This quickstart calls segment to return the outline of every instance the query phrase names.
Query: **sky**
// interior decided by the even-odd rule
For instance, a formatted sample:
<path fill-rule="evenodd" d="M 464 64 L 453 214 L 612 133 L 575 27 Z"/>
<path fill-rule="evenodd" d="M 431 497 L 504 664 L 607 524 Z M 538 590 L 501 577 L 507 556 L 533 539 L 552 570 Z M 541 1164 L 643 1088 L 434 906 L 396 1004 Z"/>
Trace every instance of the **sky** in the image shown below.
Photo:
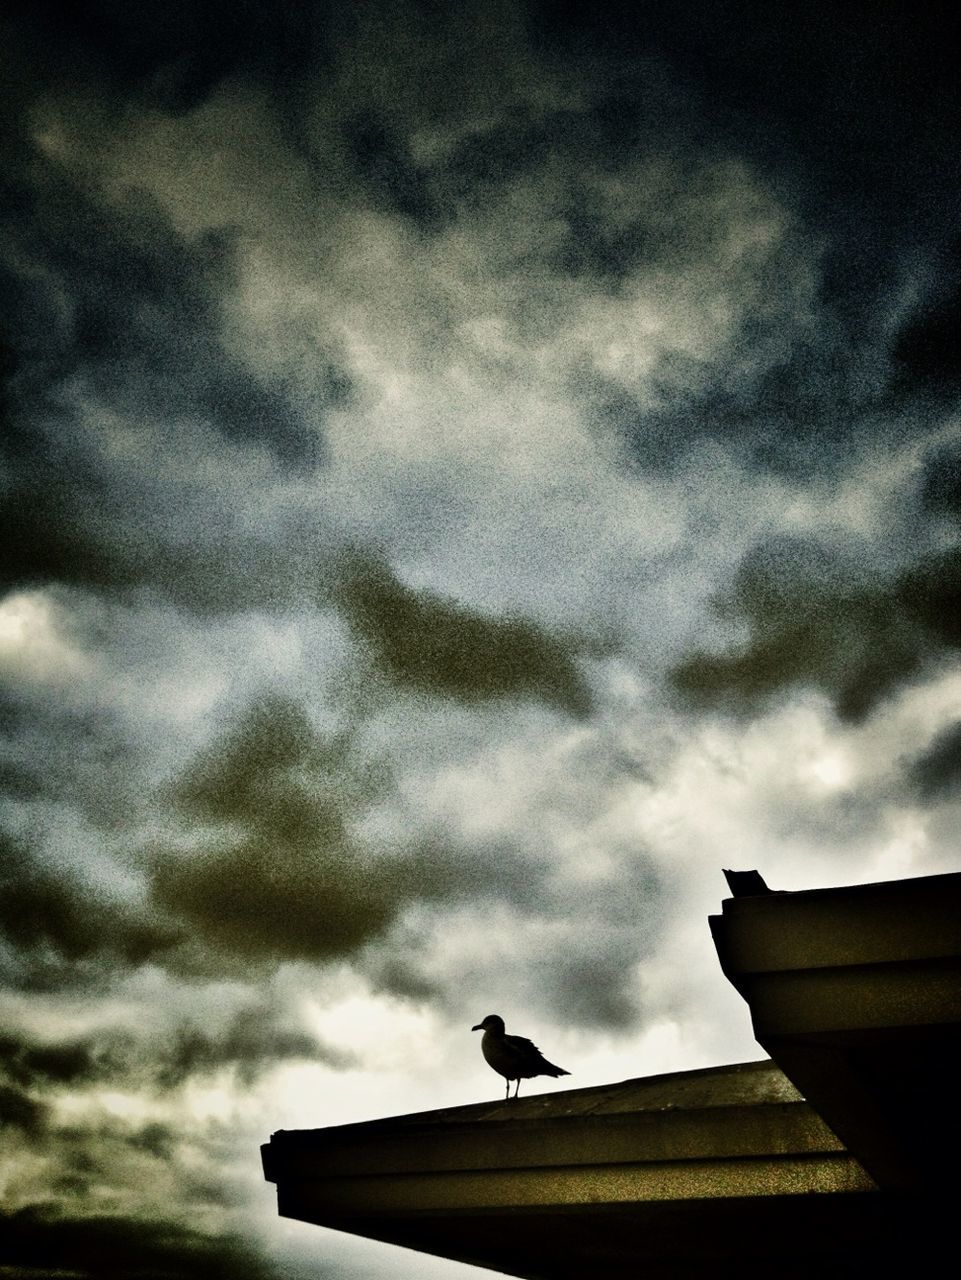
<path fill-rule="evenodd" d="M 14 1277 L 467 1278 L 473 1269 L 279 1219 L 258 1155 L 269 1134 L 500 1097 L 470 1026 L 494 1011 L 572 1073 L 549 1090 L 759 1058 L 745 1006 L 721 976 L 706 922 L 727 894 L 721 868 L 758 868 L 772 887 L 793 890 L 961 870 L 961 257 L 955 40 L 938 6 L 705 3 L 300 3 L 177 0 L 161 5 L 11 0 L 4 8 L 0 284 L 3 298 L 0 620 L 0 1270 Z"/>

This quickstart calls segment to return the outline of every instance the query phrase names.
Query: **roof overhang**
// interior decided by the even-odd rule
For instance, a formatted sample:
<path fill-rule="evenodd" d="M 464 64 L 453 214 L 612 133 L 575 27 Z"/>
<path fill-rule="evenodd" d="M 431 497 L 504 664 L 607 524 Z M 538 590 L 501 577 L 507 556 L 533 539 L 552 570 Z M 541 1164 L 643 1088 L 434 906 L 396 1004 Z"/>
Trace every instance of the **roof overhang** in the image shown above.
<path fill-rule="evenodd" d="M 961 875 L 840 889 L 734 898 L 710 921 L 722 966 L 750 1006 L 757 1038 L 775 1060 L 683 1073 L 323 1129 L 276 1133 L 262 1149 L 266 1177 L 277 1184 L 280 1214 L 536 1280 L 644 1275 L 648 1280 L 736 1273 L 741 1280 L 829 1275 L 866 1276 L 897 1266 L 914 1274 L 931 1268 L 953 1220 L 959 1127 L 956 1079 L 961 1038 Z"/>
<path fill-rule="evenodd" d="M 958 1069 L 961 1062 L 961 875 L 954 874 L 836 889 L 764 894 L 727 900 L 710 922 L 722 969 L 749 1004 L 756 1039 L 885 1189 L 918 1191 L 941 1186 L 956 1165 L 961 1113 L 956 1101 Z"/>
<path fill-rule="evenodd" d="M 265 1176 L 277 1183 L 280 1214 L 523 1276 L 562 1276 L 575 1260 L 608 1276 L 635 1273 L 641 1252 L 647 1275 L 676 1276 L 681 1259 L 743 1259 L 747 1240 L 763 1268 L 783 1252 L 784 1231 L 806 1235 L 815 1218 L 842 1249 L 858 1252 L 869 1234 L 883 1231 L 874 1182 L 772 1062 L 760 1062 L 623 1082 L 617 1085 L 451 1109 L 327 1129 L 276 1133 L 263 1150 Z"/>

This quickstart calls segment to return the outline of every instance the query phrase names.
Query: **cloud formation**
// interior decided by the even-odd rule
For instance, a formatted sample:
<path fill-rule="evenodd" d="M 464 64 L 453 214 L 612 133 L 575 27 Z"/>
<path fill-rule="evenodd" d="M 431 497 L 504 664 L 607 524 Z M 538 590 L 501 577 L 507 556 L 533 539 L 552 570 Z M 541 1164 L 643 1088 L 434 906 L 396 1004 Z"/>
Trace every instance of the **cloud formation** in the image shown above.
<path fill-rule="evenodd" d="M 580 718 L 589 713 L 592 703 L 590 689 L 574 658 L 579 648 L 588 648 L 585 642 L 553 635 L 525 618 L 485 618 L 460 604 L 428 591 L 414 591 L 400 582 L 381 558 L 357 556 L 349 564 L 334 588 L 334 598 L 354 633 L 389 679 L 416 692 L 451 697 L 470 703 L 509 698 L 533 698 Z"/>
<path fill-rule="evenodd" d="M 144 1278 L 160 1275 L 211 1277 L 215 1280 L 267 1280 L 276 1273 L 247 1241 L 238 1236 L 215 1236 L 168 1222 L 100 1215 L 62 1217 L 43 1204 L 1 1214 L 3 1240 L 0 1244 L 0 1263 L 21 1275 L 69 1273 L 85 1280 L 104 1277 Z"/>
<path fill-rule="evenodd" d="M 911 764 L 910 776 L 924 797 L 930 801 L 956 792 L 961 782 L 961 724 L 956 723 L 943 730 Z"/>
<path fill-rule="evenodd" d="M 101 975 L 114 965 L 140 965 L 159 958 L 179 939 L 177 930 L 151 916 L 143 905 L 98 894 L 86 886 L 81 878 L 54 865 L 48 865 L 18 842 L 4 835 L 0 905 L 0 930 L 8 951 L 2 958 L 6 979 L 30 987 L 41 988 L 84 980 L 84 976 Z"/>
<path fill-rule="evenodd" d="M 405 896 L 404 874 L 353 838 L 348 826 L 349 785 L 370 786 L 371 778 L 352 777 L 344 743 L 327 743 L 317 734 L 300 708 L 285 699 L 268 699 L 258 705 L 217 744 L 203 754 L 175 789 L 175 801 L 190 822 L 188 851 L 181 855 L 157 855 L 150 875 L 155 902 L 201 934 L 200 955 L 210 947 L 222 961 L 245 963 L 265 959 L 326 959 L 348 954 L 383 929 Z M 199 848 L 195 832 L 207 830 Z"/>
<path fill-rule="evenodd" d="M 719 653 L 695 652 L 670 673 L 676 691 L 692 704 L 750 711 L 792 687 L 816 686 L 828 693 L 842 718 L 860 719 L 900 685 L 919 676 L 925 664 L 961 646 L 958 605 L 961 552 L 955 549 L 929 556 L 890 578 L 866 580 L 857 567 L 815 545 L 783 542 L 757 548 L 741 563 L 729 590 L 719 598 L 718 607 L 734 621 L 748 623 L 748 640 Z"/>

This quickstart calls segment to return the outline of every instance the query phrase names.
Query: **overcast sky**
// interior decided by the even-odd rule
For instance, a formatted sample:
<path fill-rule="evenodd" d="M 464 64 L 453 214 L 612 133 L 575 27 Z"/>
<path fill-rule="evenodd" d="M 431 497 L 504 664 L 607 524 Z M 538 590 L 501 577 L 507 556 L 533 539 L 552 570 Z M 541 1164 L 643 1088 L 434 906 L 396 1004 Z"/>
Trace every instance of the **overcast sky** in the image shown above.
<path fill-rule="evenodd" d="M 472 1270 L 279 1219 L 257 1148 L 272 1133 L 500 1096 L 469 1027 L 494 1010 L 571 1072 L 569 1087 L 760 1057 L 744 1006 L 720 974 L 705 919 L 727 893 L 720 868 L 759 868 L 772 887 L 798 889 L 958 870 L 961 799 L 961 281 L 956 44 L 932 5 L 771 6 L 730 3 L 287 3 L 193 0 L 147 5 L 95 0 L 70 19 L 53 0 L 12 0 L 3 21 L 2 455 L 0 981 L 0 1263 L 35 1278 L 59 1268 L 79 1277 L 466 1277 Z"/>

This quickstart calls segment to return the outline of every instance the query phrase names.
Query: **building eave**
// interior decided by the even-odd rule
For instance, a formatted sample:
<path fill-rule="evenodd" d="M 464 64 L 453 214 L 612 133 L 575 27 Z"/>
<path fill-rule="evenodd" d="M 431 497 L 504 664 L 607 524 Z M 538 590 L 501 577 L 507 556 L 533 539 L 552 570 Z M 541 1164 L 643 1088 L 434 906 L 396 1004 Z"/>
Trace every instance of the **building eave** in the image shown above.
<path fill-rule="evenodd" d="M 835 889 L 766 894 L 726 900 L 710 922 L 722 969 L 749 1005 L 755 1037 L 884 1189 L 916 1192 L 939 1187 L 955 1165 L 961 1115 L 954 1099 L 961 1052 L 961 873 Z"/>
<path fill-rule="evenodd" d="M 494 1104 L 482 1104 L 318 1130 L 276 1133 L 262 1151 L 266 1176 L 277 1183 L 280 1214 L 525 1276 L 558 1275 L 573 1254 L 606 1252 L 605 1274 L 629 1271 L 639 1238 L 646 1239 L 645 1260 L 652 1276 L 659 1250 L 668 1275 L 678 1262 L 679 1245 L 669 1246 L 675 1228 L 691 1235 L 679 1252 L 702 1246 L 698 1232 L 710 1226 L 716 1251 L 736 1250 L 739 1224 L 755 1233 L 761 1222 L 775 1239 L 787 1223 L 809 1217 L 813 1199 L 829 1204 L 876 1194 L 876 1184 L 773 1063 L 766 1061 L 624 1081 L 617 1085 L 561 1092 Z M 535 1240 L 537 1257 L 523 1257 Z"/>
<path fill-rule="evenodd" d="M 262 1150 L 266 1177 L 277 1184 L 280 1214 L 535 1280 L 581 1280 L 586 1272 L 612 1280 L 644 1273 L 646 1280 L 738 1273 L 739 1280 L 767 1277 L 867 1276 L 892 1267 L 916 1272 L 932 1266 L 947 1237 L 957 1185 L 956 1154 L 961 1138 L 955 1080 L 961 1055 L 961 875 L 800 893 L 765 893 L 726 901 L 710 923 L 723 970 L 749 1004 L 756 1036 L 772 1060 L 641 1079 L 322 1129 L 275 1133 Z"/>

